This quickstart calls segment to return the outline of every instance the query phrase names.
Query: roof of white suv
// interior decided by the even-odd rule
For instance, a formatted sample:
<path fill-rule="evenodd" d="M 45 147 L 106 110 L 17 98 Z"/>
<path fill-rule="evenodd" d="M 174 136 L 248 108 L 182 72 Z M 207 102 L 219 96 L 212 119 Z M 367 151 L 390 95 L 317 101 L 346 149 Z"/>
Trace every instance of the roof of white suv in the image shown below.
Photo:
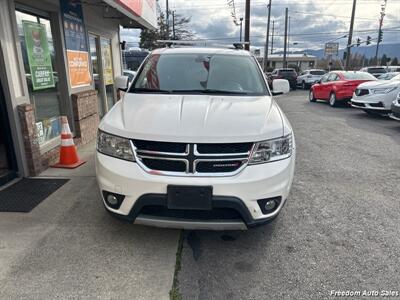
<path fill-rule="evenodd" d="M 194 47 L 179 47 L 177 48 L 161 48 L 153 50 L 152 54 L 184 54 L 186 53 L 191 54 L 195 53 L 204 54 L 217 54 L 232 55 L 251 56 L 250 52 L 245 50 L 227 49 L 222 48 Z"/>

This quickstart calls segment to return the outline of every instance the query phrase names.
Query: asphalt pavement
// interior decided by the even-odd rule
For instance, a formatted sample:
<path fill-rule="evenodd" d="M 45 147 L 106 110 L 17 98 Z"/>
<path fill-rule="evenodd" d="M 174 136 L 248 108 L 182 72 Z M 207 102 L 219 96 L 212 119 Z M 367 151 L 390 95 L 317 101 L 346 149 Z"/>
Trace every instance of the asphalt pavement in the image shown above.
<path fill-rule="evenodd" d="M 309 103 L 306 91 L 297 91 L 276 98 L 294 128 L 297 144 L 297 163 L 295 177 L 290 197 L 280 216 L 274 223 L 244 232 L 185 231 L 184 236 L 178 288 L 183 299 L 332 299 L 331 293 L 345 291 L 364 292 L 400 291 L 400 274 L 399 270 L 400 250 L 400 123 L 382 117 L 372 117 L 364 112 L 346 107 L 332 108 L 325 102 Z"/>

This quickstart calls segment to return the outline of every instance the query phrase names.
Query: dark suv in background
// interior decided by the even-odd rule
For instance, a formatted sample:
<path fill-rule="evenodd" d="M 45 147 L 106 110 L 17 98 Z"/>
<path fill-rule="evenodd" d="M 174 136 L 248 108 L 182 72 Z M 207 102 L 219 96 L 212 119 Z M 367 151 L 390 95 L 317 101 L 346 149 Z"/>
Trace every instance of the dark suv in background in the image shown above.
<path fill-rule="evenodd" d="M 272 81 L 275 79 L 284 79 L 288 80 L 290 85 L 291 89 L 295 90 L 297 87 L 297 74 L 294 68 L 280 68 L 279 69 L 275 69 L 268 77 L 268 83 L 271 88 L 272 88 Z"/>

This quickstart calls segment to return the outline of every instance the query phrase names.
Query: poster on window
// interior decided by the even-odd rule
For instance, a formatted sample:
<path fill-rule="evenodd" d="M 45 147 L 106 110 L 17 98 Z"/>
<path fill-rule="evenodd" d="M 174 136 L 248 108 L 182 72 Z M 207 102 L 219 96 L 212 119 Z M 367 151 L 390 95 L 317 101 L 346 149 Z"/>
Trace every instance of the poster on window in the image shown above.
<path fill-rule="evenodd" d="M 111 49 L 109 40 L 101 39 L 101 49 L 103 68 L 103 74 L 105 85 L 109 85 L 113 84 L 113 71 L 112 64 Z"/>
<path fill-rule="evenodd" d="M 30 75 L 28 75 L 28 80 L 31 80 L 33 90 L 45 89 L 55 87 L 51 58 L 47 37 L 45 25 L 34 22 L 23 20 L 22 22 L 29 65 L 30 71 Z"/>
<path fill-rule="evenodd" d="M 91 77 L 89 65 L 89 58 L 86 31 L 83 18 L 82 5 L 80 0 L 60 0 L 61 10 L 62 10 L 63 24 L 68 63 L 68 67 L 70 84 L 72 88 L 90 85 L 91 83 Z"/>

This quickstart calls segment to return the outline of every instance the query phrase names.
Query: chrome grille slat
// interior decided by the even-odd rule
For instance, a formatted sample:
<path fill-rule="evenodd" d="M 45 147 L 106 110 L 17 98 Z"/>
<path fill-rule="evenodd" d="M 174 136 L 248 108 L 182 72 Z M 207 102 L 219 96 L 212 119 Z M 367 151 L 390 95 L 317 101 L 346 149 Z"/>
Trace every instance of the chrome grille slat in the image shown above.
<path fill-rule="evenodd" d="M 225 151 L 231 147 L 235 147 L 235 149 L 242 149 L 246 147 L 250 148 L 247 152 L 225 153 L 215 153 L 215 148 L 212 153 L 199 153 L 197 150 L 197 144 L 191 143 L 186 143 L 186 153 L 158 151 L 149 150 L 149 148 L 145 141 L 140 141 L 139 145 L 141 146 L 145 145 L 146 149 L 138 149 L 135 144 L 135 140 L 133 140 L 132 145 L 135 154 L 136 160 L 143 170 L 151 174 L 155 174 L 173 176 L 232 176 L 237 174 L 240 172 L 247 166 L 250 154 L 254 143 L 207 144 L 207 147 L 223 147 L 223 151 Z M 184 162 L 186 166 L 186 172 L 165 170 L 172 165 L 168 161 L 175 161 Z M 149 160 L 167 161 L 164 167 L 161 164 L 159 169 L 152 169 L 145 163 L 149 164 Z M 206 171 L 200 173 L 197 169 L 198 163 L 203 163 L 202 168 L 198 168 Z M 237 162 L 237 168 L 233 167 L 231 162 Z M 172 148 L 174 148 L 171 142 L 167 144 Z M 150 141 L 151 145 L 155 145 L 156 142 Z M 206 163 L 212 163 L 216 163 L 212 165 L 206 165 Z M 182 143 L 179 143 L 179 147 L 183 147 Z"/>

